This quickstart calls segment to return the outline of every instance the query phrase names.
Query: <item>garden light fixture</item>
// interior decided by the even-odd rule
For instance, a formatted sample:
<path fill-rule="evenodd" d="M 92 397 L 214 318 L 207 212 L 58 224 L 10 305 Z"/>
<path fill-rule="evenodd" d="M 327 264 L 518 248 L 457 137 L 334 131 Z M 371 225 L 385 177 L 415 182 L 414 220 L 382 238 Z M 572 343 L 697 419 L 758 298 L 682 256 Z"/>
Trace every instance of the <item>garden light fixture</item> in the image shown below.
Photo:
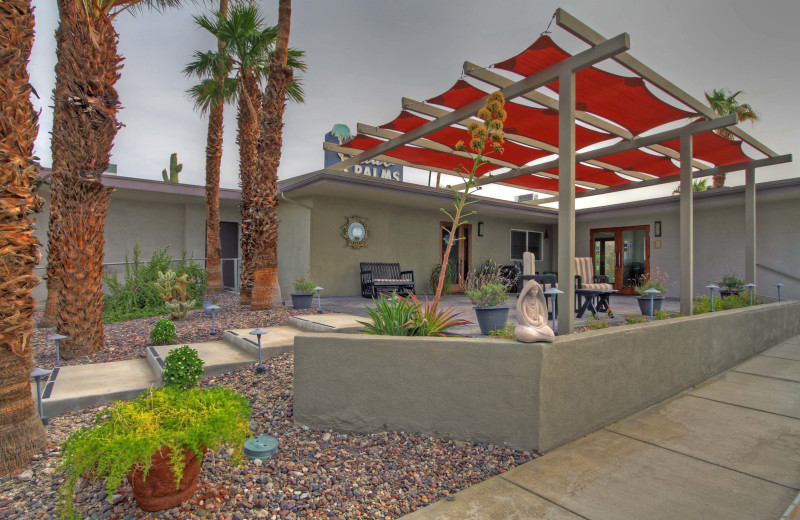
<path fill-rule="evenodd" d="M 719 288 L 720 287 L 712 283 L 706 286 L 705 287 L 710 290 L 711 310 L 711 312 L 714 312 L 714 290 Z"/>
<path fill-rule="evenodd" d="M 258 328 L 250 332 L 250 334 L 256 335 L 258 340 L 258 363 L 256 366 L 256 373 L 261 374 L 266 372 L 266 367 L 262 363 L 261 340 L 261 336 L 270 332 L 262 328 Z"/>
<path fill-rule="evenodd" d="M 56 366 L 60 366 L 60 340 L 68 338 L 65 335 L 55 334 L 47 338 L 47 339 L 55 342 L 56 348 L 56 353 L 57 359 Z"/>
<path fill-rule="evenodd" d="M 216 334 L 215 321 L 215 313 L 220 307 L 216 305 L 212 304 L 205 307 L 204 306 L 204 310 L 206 309 L 210 312 L 208 312 L 211 316 L 212 321 L 212 325 L 211 334 L 214 335 Z"/>
<path fill-rule="evenodd" d="M 753 283 L 749 283 L 744 285 L 744 287 L 747 287 L 749 291 L 750 295 L 750 306 L 754 305 L 753 304 L 753 300 L 754 288 L 758 285 Z"/>
<path fill-rule="evenodd" d="M 643 292 L 650 295 L 650 317 L 652 321 L 654 314 L 654 298 L 656 294 L 661 294 L 661 291 L 658 290 L 654 288 L 651 288 L 646 290 Z"/>
<path fill-rule="evenodd" d="M 551 296 L 552 300 L 552 315 L 553 329 L 554 335 L 559 335 L 558 331 L 556 327 L 557 315 L 557 298 L 559 294 L 564 294 L 564 292 L 554 287 L 552 287 L 543 292 L 543 294 Z"/>
<path fill-rule="evenodd" d="M 31 376 L 35 381 L 36 385 L 38 405 L 38 411 L 43 424 L 44 425 L 48 425 L 48 419 L 43 415 L 42 394 L 40 386 L 40 380 L 49 376 L 53 371 L 40 368 L 37 368 L 32 371 Z"/>
<path fill-rule="evenodd" d="M 777 287 L 778 293 L 778 299 L 779 303 L 782 299 L 781 298 L 781 286 L 782 288 L 784 284 L 780 282 L 779 282 L 775 284 L 772 284 Z"/>
<path fill-rule="evenodd" d="M 317 292 L 318 304 L 318 309 L 317 313 L 322 315 L 321 306 L 320 292 L 325 289 L 319 286 L 316 286 L 313 290 Z"/>

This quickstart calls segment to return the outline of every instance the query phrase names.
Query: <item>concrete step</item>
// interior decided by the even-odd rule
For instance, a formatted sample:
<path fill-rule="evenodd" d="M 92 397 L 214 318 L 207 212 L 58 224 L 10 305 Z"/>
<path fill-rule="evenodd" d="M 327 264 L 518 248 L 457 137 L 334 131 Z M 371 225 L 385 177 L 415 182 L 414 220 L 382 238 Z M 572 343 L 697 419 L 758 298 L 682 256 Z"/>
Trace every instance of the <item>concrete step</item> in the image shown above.
<path fill-rule="evenodd" d="M 302 332 L 290 326 L 267 327 L 269 332 L 261 336 L 261 350 L 262 360 L 272 357 L 276 357 L 284 353 L 293 351 L 294 347 L 294 337 Z M 236 347 L 254 359 L 258 359 L 258 338 L 254 335 L 250 334 L 251 328 L 246 329 L 240 329 L 228 330 L 224 332 L 223 337 L 224 341 L 231 345 Z"/>
<path fill-rule="evenodd" d="M 207 342 L 188 345 L 197 351 L 199 356 L 204 362 L 205 377 L 220 375 L 237 369 L 252 364 L 256 358 L 247 352 L 224 341 Z M 147 347 L 147 360 L 154 374 L 160 381 L 164 370 L 164 361 L 170 351 L 183 345 L 168 345 L 164 346 L 153 346 Z"/>
<path fill-rule="evenodd" d="M 297 316 L 289 317 L 289 325 L 303 332 L 320 333 L 356 333 L 366 328 L 358 322 L 360 321 L 369 321 L 368 318 L 347 314 L 329 313 L 324 314 Z"/>
<path fill-rule="evenodd" d="M 148 388 L 161 384 L 160 376 L 155 375 L 146 359 L 139 359 L 71 366 L 57 367 L 50 376 L 49 380 L 43 391 L 43 412 L 47 417 L 70 411 L 119 400 L 126 400 L 135 397 Z"/>

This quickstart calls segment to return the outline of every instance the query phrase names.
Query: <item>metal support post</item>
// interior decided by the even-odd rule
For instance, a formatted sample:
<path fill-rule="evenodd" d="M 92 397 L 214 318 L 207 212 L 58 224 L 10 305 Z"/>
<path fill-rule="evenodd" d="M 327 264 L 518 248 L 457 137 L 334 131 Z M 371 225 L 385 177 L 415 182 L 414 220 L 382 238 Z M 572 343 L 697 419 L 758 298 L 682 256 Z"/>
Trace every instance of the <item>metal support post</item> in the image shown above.
<path fill-rule="evenodd" d="M 749 283 L 756 284 L 756 261 L 756 200 L 755 167 L 747 167 L 745 170 L 746 174 L 745 197 L 745 280 Z"/>
<path fill-rule="evenodd" d="M 558 327 L 560 335 L 573 334 L 575 318 L 575 269 L 573 260 L 575 256 L 575 114 L 575 72 L 564 72 L 559 79 L 559 192 L 558 215 L 558 267 L 559 289 L 564 291 L 564 297 L 558 300 L 559 313 Z"/>
<path fill-rule="evenodd" d="M 693 153 L 692 146 L 692 135 L 683 135 L 680 139 L 681 172 L 680 177 L 680 287 L 680 312 L 688 316 L 693 314 L 693 185 L 692 169 L 691 162 Z"/>

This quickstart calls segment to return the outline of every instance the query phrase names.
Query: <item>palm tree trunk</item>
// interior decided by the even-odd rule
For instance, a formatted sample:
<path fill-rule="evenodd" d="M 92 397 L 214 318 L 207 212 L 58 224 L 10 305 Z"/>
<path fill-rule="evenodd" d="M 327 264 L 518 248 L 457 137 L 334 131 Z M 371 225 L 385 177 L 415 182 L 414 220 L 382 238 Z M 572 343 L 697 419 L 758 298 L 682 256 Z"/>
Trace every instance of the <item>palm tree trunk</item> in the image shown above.
<path fill-rule="evenodd" d="M 256 80 L 251 72 L 243 72 L 241 79 L 241 91 L 239 101 L 238 113 L 240 161 L 240 180 L 242 196 L 241 211 L 242 228 L 241 247 L 240 294 L 240 304 L 249 305 L 252 292 L 254 271 L 253 264 L 253 251 L 261 237 L 254 235 L 252 210 L 254 194 L 252 190 L 256 180 L 258 164 L 257 154 L 259 129 L 258 125 L 261 102 L 261 94 Z"/>
<path fill-rule="evenodd" d="M 726 179 L 726 175 L 727 174 L 723 173 L 712 175 L 712 184 L 713 188 L 720 188 L 724 186 Z M 726 129 L 718 129 L 713 131 L 723 138 L 731 140 L 735 140 L 735 135 Z"/>
<path fill-rule="evenodd" d="M 50 251 L 57 250 L 49 259 L 55 269 L 59 283 L 57 330 L 68 338 L 62 341 L 61 351 L 64 358 L 70 359 L 103 349 L 102 289 L 104 233 L 104 221 L 113 188 L 102 186 L 102 173 L 107 169 L 114 138 L 120 126 L 115 115 L 120 107 L 115 85 L 121 66 L 121 57 L 116 53 L 118 37 L 109 19 L 102 17 L 86 17 L 73 0 L 59 0 L 60 24 L 56 33 L 57 55 L 53 139 L 53 191 L 57 201 L 57 218 L 51 218 Z"/>
<path fill-rule="evenodd" d="M 260 122 L 260 134 L 258 150 L 259 166 L 258 171 L 258 182 L 254 182 L 251 214 L 254 237 L 258 237 L 253 253 L 254 283 L 252 294 L 251 309 L 265 309 L 281 304 L 281 297 L 277 274 L 278 261 L 277 174 L 281 156 L 283 119 L 286 103 L 286 90 L 293 77 L 293 70 L 287 64 L 291 11 L 291 0 L 279 0 L 278 34 L 274 53 L 270 63 L 270 71 L 263 100 Z"/>
<path fill-rule="evenodd" d="M 38 132 L 38 116 L 29 100 L 31 89 L 26 68 L 33 41 L 34 16 L 29 0 L 6 0 L 0 4 L 0 78 L 0 180 L 0 276 L 3 294 L 0 298 L 0 476 L 29 463 L 32 457 L 46 442 L 45 432 L 31 394 L 30 374 L 33 363 L 33 350 L 30 340 L 33 328 L 32 315 L 35 309 L 32 291 L 38 280 L 32 272 L 40 257 L 34 232 L 34 219 L 29 218 L 30 214 L 41 209 L 41 200 L 35 192 L 39 171 L 33 157 L 33 144 Z"/>
<path fill-rule="evenodd" d="M 223 285 L 221 259 L 219 202 L 219 191 L 223 136 L 224 108 L 224 102 L 210 108 L 206 153 L 206 207 L 207 211 L 206 226 L 206 251 L 207 293 L 217 293 L 223 291 Z M 220 0 L 220 14 L 227 17 L 228 9 L 228 0 Z M 218 50 L 223 51 L 224 43 L 218 39 Z"/>

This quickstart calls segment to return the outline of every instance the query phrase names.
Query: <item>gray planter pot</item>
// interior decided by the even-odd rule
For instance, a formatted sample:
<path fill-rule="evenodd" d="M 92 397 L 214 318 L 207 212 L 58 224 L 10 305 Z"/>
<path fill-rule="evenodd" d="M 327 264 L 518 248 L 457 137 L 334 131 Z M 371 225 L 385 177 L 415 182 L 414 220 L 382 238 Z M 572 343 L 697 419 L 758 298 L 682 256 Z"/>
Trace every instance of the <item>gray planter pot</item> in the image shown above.
<path fill-rule="evenodd" d="M 642 315 L 647 316 L 651 316 L 651 301 L 650 297 L 637 297 L 638 302 Z M 656 297 L 652 299 L 654 308 L 652 311 L 653 316 L 657 311 L 660 311 L 663 303 L 664 297 Z"/>
<path fill-rule="evenodd" d="M 303 294 L 293 294 L 292 292 L 291 296 L 294 309 L 306 309 L 311 308 L 313 301 L 313 293 Z"/>
<path fill-rule="evenodd" d="M 488 335 L 491 331 L 503 329 L 507 320 L 509 310 L 509 306 L 493 306 L 491 307 L 474 307 L 481 334 Z"/>

